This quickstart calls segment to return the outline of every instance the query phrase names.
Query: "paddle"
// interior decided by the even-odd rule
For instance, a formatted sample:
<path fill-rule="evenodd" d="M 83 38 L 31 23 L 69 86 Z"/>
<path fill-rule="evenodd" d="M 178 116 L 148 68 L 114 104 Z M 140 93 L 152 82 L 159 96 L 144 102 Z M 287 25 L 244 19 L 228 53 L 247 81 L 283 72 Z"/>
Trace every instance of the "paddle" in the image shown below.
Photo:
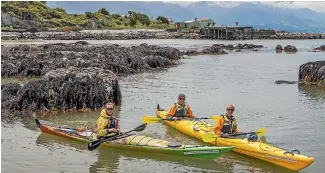
<path fill-rule="evenodd" d="M 134 131 L 138 132 L 143 131 L 146 127 L 146 123 L 139 126 L 134 129 L 129 131 L 122 134 L 116 135 L 105 137 L 101 139 L 88 143 L 88 150 L 92 151 L 92 150 L 96 149 L 99 145 L 105 142 L 110 141 L 117 139 L 117 138 L 129 133 L 133 132 Z"/>
<path fill-rule="evenodd" d="M 154 123 L 156 123 L 161 120 L 175 121 L 172 119 L 167 119 L 169 118 L 162 119 L 155 116 L 151 116 L 150 115 L 146 116 L 143 116 L 142 118 L 142 122 L 149 124 Z M 202 117 L 190 118 L 191 119 L 219 119 L 220 117 L 219 115 L 215 115 L 215 116 L 206 117 Z"/>
<path fill-rule="evenodd" d="M 207 133 L 203 135 L 202 138 L 204 142 L 211 142 L 215 140 L 217 138 L 221 136 L 218 136 L 213 133 Z M 259 136 L 264 136 L 267 130 L 266 128 L 262 128 L 260 129 L 255 132 L 257 135 L 257 136 L 261 137 Z M 231 134 L 228 136 L 236 136 L 246 134 L 250 134 L 250 132 L 246 132 L 248 133 Z"/>

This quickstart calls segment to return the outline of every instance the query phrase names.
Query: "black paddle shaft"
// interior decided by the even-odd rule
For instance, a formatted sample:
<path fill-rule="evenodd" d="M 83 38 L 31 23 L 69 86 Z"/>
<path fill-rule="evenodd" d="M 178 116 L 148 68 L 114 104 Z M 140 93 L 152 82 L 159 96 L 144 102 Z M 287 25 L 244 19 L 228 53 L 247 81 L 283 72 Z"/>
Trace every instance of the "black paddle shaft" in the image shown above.
<path fill-rule="evenodd" d="M 143 124 L 139 126 L 134 129 L 119 135 L 109 136 L 110 137 L 105 137 L 101 139 L 88 143 L 88 150 L 92 151 L 93 150 L 97 148 L 100 144 L 105 142 L 115 140 L 119 137 L 123 136 L 134 131 L 138 131 L 136 132 L 142 131 L 144 130 L 147 124 L 145 124 L 147 123 Z"/>

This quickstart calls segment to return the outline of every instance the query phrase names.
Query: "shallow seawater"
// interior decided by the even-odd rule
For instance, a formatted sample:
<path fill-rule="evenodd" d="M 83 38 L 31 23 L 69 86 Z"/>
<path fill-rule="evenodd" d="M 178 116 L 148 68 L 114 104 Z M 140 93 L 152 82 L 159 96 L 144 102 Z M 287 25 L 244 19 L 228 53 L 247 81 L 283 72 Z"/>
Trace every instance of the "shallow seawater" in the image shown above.
<path fill-rule="evenodd" d="M 175 102 L 179 93 L 184 93 L 196 116 L 209 116 L 224 113 L 226 104 L 230 103 L 236 106 L 235 114 L 241 131 L 257 130 L 265 126 L 268 130 L 266 136 L 267 142 L 288 150 L 299 149 L 301 153 L 316 158 L 315 162 L 309 167 L 299 172 L 322 172 L 325 168 L 325 149 L 323 144 L 325 140 L 325 91 L 313 86 L 299 86 L 295 84 L 275 84 L 275 80 L 287 80 L 294 81 L 298 79 L 299 66 L 308 61 L 325 60 L 325 53 L 308 51 L 314 47 L 323 44 L 324 40 L 249 40 L 244 42 L 264 45 L 266 48 L 256 52 L 243 51 L 220 56 L 205 55 L 201 56 L 195 56 L 182 60 L 183 64 L 162 72 L 140 74 L 119 78 L 122 94 L 122 103 L 117 112 L 122 128 L 127 131 L 141 124 L 141 117 L 145 115 L 155 115 L 155 109 L 158 103 L 166 110 Z M 23 118 L 15 117 L 6 118 L 2 115 L 1 131 L 2 167 L 2 172 L 88 172 L 92 173 L 99 172 L 236 172 L 270 172 L 274 173 L 291 171 L 266 162 L 233 152 L 228 153 L 215 160 L 201 160 L 170 156 L 102 148 L 88 152 L 86 144 L 46 134 L 42 134 L 35 124 L 33 119 L 27 117 Z M 146 129 L 138 134 L 147 135 L 165 140 L 190 144 L 206 144 L 202 142 L 187 136 L 161 123 L 147 125 Z M 59 125 L 84 126 L 94 126 L 100 110 L 91 112 L 67 114 L 56 116 L 37 117 L 40 119 L 49 121 Z M 239 43 L 244 41 L 180 40 L 135 40 L 117 41 L 105 41 L 105 43 L 139 44 L 143 43 L 169 45 L 175 47 L 199 48 L 216 43 Z M 289 44 L 297 47 L 299 51 L 295 54 L 275 53 L 274 49 L 277 44 L 285 45 Z M 104 41 L 89 41 L 93 43 L 104 43 Z M 9 82 L 2 79 L 1 84 Z M 19 79 L 21 83 L 29 81 Z M 212 120 L 207 121 L 213 124 Z M 9 79 L 13 81 L 18 79 Z"/>

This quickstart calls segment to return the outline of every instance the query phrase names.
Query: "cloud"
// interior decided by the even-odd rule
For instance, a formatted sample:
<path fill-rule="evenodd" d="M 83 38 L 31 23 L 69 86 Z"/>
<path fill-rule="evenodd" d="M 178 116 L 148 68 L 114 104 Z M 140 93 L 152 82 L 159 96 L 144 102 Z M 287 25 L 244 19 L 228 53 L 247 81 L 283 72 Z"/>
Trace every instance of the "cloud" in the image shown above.
<path fill-rule="evenodd" d="M 307 8 L 314 11 L 319 12 L 325 12 L 325 1 L 209 1 L 209 3 L 213 3 L 216 5 L 223 7 L 229 8 L 238 6 L 241 3 L 258 3 L 267 4 L 275 7 L 282 8 Z M 186 6 L 192 3 L 198 2 L 200 1 L 164 1 L 162 2 L 169 3 L 178 4 L 182 6 Z"/>

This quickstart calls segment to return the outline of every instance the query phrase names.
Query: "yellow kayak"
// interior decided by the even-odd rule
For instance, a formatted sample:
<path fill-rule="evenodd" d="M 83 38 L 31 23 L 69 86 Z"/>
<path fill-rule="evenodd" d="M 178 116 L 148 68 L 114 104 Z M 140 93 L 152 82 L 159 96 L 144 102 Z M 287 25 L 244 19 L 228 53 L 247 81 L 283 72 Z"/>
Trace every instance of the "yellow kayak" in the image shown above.
<path fill-rule="evenodd" d="M 219 146 L 235 146 L 233 151 L 250 156 L 284 167 L 293 170 L 300 170 L 306 168 L 314 162 L 314 158 L 302 155 L 296 149 L 297 153 L 293 151 L 289 151 L 279 148 L 269 145 L 271 144 L 264 143 L 257 141 L 250 141 L 246 138 L 223 138 L 219 137 L 215 140 L 208 143 Z M 188 120 L 166 121 L 165 119 L 164 123 L 183 133 L 196 138 L 203 141 L 202 136 L 207 133 L 214 133 L 214 126 L 204 121 L 194 120 Z M 166 118 L 167 112 L 160 109 L 158 104 L 156 111 L 157 116 L 162 119 Z"/>

